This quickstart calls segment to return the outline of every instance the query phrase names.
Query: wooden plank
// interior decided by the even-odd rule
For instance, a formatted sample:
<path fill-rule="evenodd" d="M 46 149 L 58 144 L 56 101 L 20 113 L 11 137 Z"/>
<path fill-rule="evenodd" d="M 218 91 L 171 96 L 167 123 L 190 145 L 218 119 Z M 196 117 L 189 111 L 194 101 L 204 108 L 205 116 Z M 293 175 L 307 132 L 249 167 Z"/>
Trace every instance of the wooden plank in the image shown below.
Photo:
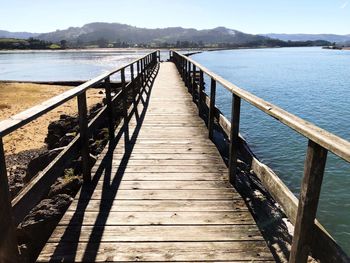
<path fill-rule="evenodd" d="M 210 158 L 202 159 L 150 159 L 152 160 L 146 159 L 128 159 L 127 157 L 125 163 L 123 160 L 113 159 L 114 160 L 110 163 L 114 166 L 123 167 L 128 166 L 126 167 L 131 168 L 134 166 L 166 166 L 170 167 L 179 166 L 198 166 L 196 165 L 207 166 L 205 165 L 212 166 L 219 168 L 226 169 L 226 167 L 222 160 L 218 159 L 208 159 Z M 101 162 L 99 159 L 96 163 L 98 166 Z"/>
<path fill-rule="evenodd" d="M 192 190 L 202 190 L 225 189 L 232 189 L 232 187 L 228 181 L 169 181 L 157 181 L 153 180 L 143 181 L 125 181 L 123 175 L 123 180 L 120 184 L 118 188 L 120 190 L 167 190 L 165 189 L 172 190 L 183 190 L 187 189 Z M 103 186 L 102 182 L 96 186 L 95 190 L 102 190 L 104 186 Z"/>
<path fill-rule="evenodd" d="M 185 242 L 194 241 L 202 242 L 219 241 L 242 241 L 259 240 L 263 241 L 261 234 L 256 225 L 213 225 L 167 226 L 160 226 L 156 225 L 146 226 L 110 226 L 106 225 L 102 226 L 68 226 L 69 232 L 65 235 L 66 226 L 57 226 L 50 238 L 50 242 L 87 242 L 91 241 L 110 242 L 150 242 L 154 241 L 161 242 L 175 242 L 180 240 Z"/>
<path fill-rule="evenodd" d="M 140 151 L 138 153 L 134 153 L 127 156 L 129 158 L 133 160 L 207 160 L 208 162 L 213 161 L 222 161 L 222 159 L 216 152 L 212 153 L 203 152 L 199 153 L 195 153 L 191 152 L 187 153 L 159 153 L 155 152 L 151 153 L 144 153 Z M 113 154 L 113 159 L 116 160 L 120 160 L 124 158 L 125 158 L 125 154 L 119 153 L 115 153 L 117 154 Z"/>
<path fill-rule="evenodd" d="M 132 190 L 118 190 L 113 184 L 109 186 L 105 186 L 102 190 L 97 189 L 93 189 L 90 191 L 84 190 L 75 198 L 80 200 L 84 199 L 88 200 L 97 199 L 95 200 L 103 199 L 136 200 L 230 200 L 240 198 L 240 195 L 230 189 L 210 190 L 170 190 L 140 190 L 136 189 Z"/>
<path fill-rule="evenodd" d="M 70 226 L 77 226 L 82 225 L 86 226 L 121 225 L 255 225 L 255 222 L 249 211 L 229 212 L 180 212 L 176 211 L 172 212 L 151 212 L 147 211 L 143 212 L 86 212 L 84 213 L 76 211 L 67 211 L 59 224 L 61 226 L 69 225 Z"/>
<path fill-rule="evenodd" d="M 48 243 L 39 258 L 37 262 L 107 262 L 134 262 L 138 261 L 149 262 L 172 262 L 176 261 L 181 262 L 197 262 L 232 261 L 233 258 L 237 262 L 241 261 L 248 262 L 256 262 L 269 260 L 274 262 L 269 251 L 267 250 L 265 242 L 261 241 L 253 241 L 251 242 L 169 242 L 163 243 L 157 242 L 127 243 L 118 242 L 114 243 L 79 243 L 73 245 L 69 243 Z M 91 248 L 96 248 L 97 250 Z"/>
<path fill-rule="evenodd" d="M 207 181 L 219 181 L 223 180 L 227 181 L 228 177 L 227 173 L 205 173 L 207 172 L 199 173 L 160 173 L 162 172 L 156 173 L 151 173 L 141 172 L 139 173 L 123 173 L 123 181 L 180 181 L 194 181 L 198 182 Z M 115 175 L 110 178 L 111 182 L 115 176 L 119 176 L 114 172 L 117 172 L 117 168 L 111 171 L 111 174 Z M 106 180 L 103 172 L 102 175 L 99 179 L 101 181 Z"/>
<path fill-rule="evenodd" d="M 205 172 L 214 173 L 219 173 L 226 172 L 227 168 L 220 165 L 221 166 L 213 166 L 209 164 L 205 166 L 203 165 L 194 165 L 192 166 L 188 165 L 184 167 L 180 166 L 161 166 L 157 165 L 147 166 L 143 166 L 139 165 L 139 166 L 128 167 L 117 169 L 121 172 L 126 173 L 138 173 L 142 172 L 153 173 L 157 172 L 174 173 L 178 173 L 180 168 L 182 172 L 187 173 L 191 173 L 195 172 L 200 173 L 207 173 Z M 98 168 L 98 167 L 94 166 L 91 173 L 95 173 Z"/>
<path fill-rule="evenodd" d="M 83 207 L 85 212 L 99 212 L 107 209 L 112 212 L 134 211 L 165 212 L 178 212 L 185 211 L 189 212 L 210 211 L 224 212 L 231 211 L 229 212 L 248 211 L 243 199 L 226 200 L 222 200 L 219 202 L 216 200 L 111 200 L 88 200 L 84 199 L 80 200 L 74 200 L 68 210 L 69 211 L 75 211 L 81 207 Z"/>

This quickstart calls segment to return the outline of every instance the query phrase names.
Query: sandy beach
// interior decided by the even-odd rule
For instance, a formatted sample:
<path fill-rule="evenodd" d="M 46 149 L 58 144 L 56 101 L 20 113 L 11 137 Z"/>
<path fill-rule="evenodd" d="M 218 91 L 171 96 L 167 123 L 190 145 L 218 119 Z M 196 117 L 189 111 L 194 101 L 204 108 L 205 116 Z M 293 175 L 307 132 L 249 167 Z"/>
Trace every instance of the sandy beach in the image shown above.
<path fill-rule="evenodd" d="M 34 106 L 48 99 L 72 88 L 73 87 L 25 83 L 0 83 L 0 120 L 3 120 L 22 111 Z M 4 137 L 4 145 L 6 154 L 16 154 L 25 150 L 37 149 L 45 147 L 44 140 L 47 134 L 47 128 L 50 122 L 58 119 L 61 114 L 72 115 L 77 114 L 77 104 L 76 99 L 72 99 L 59 107 L 10 134 Z M 87 93 L 87 101 L 89 107 L 103 100 L 104 94 L 99 94 L 99 90 L 95 89 L 90 89 Z"/>

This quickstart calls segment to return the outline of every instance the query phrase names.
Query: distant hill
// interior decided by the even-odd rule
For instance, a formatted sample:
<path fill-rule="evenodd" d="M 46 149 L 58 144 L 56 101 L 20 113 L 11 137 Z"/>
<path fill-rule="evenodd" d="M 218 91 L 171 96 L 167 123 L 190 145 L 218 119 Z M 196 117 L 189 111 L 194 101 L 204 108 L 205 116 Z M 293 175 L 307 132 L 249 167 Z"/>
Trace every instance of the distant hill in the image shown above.
<path fill-rule="evenodd" d="M 201 42 L 209 44 L 220 43 L 243 44 L 243 43 L 259 41 L 265 39 L 265 37 L 256 35 L 246 34 L 236 30 L 220 27 L 204 30 L 190 29 L 179 27 L 174 27 L 158 29 L 152 29 L 140 28 L 128 25 L 116 23 L 92 23 L 79 27 L 71 27 L 67 29 L 38 35 L 38 38 L 46 41 L 57 42 L 63 39 L 71 42 L 76 41 L 83 42 L 83 43 L 96 41 L 102 38 L 110 42 L 115 42 L 120 41 L 137 44 L 140 43 L 162 43 L 166 42 L 171 43 L 175 43 L 178 41 L 182 41 Z"/>
<path fill-rule="evenodd" d="M 21 32 L 11 32 L 3 30 L 0 30 L 0 38 L 10 38 L 23 39 L 27 39 L 31 37 L 36 37 L 41 34 L 37 33 Z"/>
<path fill-rule="evenodd" d="M 273 34 L 264 36 L 244 33 L 237 30 L 224 27 L 218 27 L 211 29 L 207 29 L 199 30 L 191 28 L 174 27 L 150 29 L 136 27 L 124 24 L 116 23 L 107 23 L 97 22 L 87 24 L 81 27 L 71 27 L 67 29 L 46 33 L 40 34 L 24 32 L 16 32 L 0 31 L 0 38 L 4 39 L 0 45 L 0 49 L 9 49 L 14 48 L 25 49 L 33 46 L 38 47 L 71 48 L 100 47 L 101 48 L 113 47 L 118 48 L 139 46 L 140 47 L 174 48 L 216 48 L 281 47 L 308 46 L 327 46 L 332 44 L 326 41 L 319 41 L 319 37 L 313 38 L 318 41 L 299 41 L 287 42 L 276 38 L 283 35 Z M 29 43 L 18 41 L 19 39 L 28 39 Z"/>
<path fill-rule="evenodd" d="M 328 41 L 333 43 L 334 42 L 338 43 L 350 41 L 350 34 L 348 35 L 325 34 L 279 34 L 272 33 L 268 34 L 263 34 L 262 36 L 268 37 L 285 41 L 310 41 L 323 40 Z"/>

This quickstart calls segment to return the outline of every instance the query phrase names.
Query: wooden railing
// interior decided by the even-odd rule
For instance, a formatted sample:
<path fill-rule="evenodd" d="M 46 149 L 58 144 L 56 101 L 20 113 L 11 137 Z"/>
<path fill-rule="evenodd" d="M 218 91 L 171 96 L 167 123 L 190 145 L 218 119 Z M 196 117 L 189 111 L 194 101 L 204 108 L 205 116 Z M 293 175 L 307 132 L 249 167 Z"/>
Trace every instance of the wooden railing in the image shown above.
<path fill-rule="evenodd" d="M 213 137 L 214 119 L 230 140 L 229 149 L 229 177 L 232 184 L 236 184 L 238 149 L 251 159 L 251 168 L 272 196 L 283 208 L 286 214 L 295 227 L 289 261 L 291 263 L 306 263 L 309 253 L 323 262 L 350 262 L 349 258 L 346 254 L 316 219 L 316 214 L 328 150 L 350 163 L 350 142 L 345 140 L 302 119 L 238 87 L 209 70 L 192 59 L 177 52 L 170 50 L 170 58 L 176 65 L 180 74 L 198 106 L 200 112 L 207 108 L 207 122 L 209 139 Z M 259 161 L 250 150 L 239 134 L 240 112 L 241 99 L 242 99 L 309 139 L 307 148 L 306 157 L 299 201 L 289 189 L 270 168 Z M 231 123 L 227 120 L 215 105 L 216 83 L 220 84 L 232 94 L 232 100 Z M 204 73 L 210 78 L 210 99 L 204 91 Z"/>
<path fill-rule="evenodd" d="M 127 116 L 128 112 L 127 95 L 131 87 L 134 96 L 136 96 L 136 92 L 135 88 L 144 86 L 148 81 L 151 74 L 151 69 L 156 65 L 160 58 L 160 51 L 155 51 L 144 56 L 124 66 L 110 72 L 101 75 L 79 86 L 50 99 L 36 106 L 31 108 L 0 122 L 0 237 L 0 262 L 18 262 L 18 252 L 15 228 L 38 202 L 43 198 L 57 178 L 63 171 L 67 163 L 80 153 L 82 160 L 82 170 L 84 183 L 90 182 L 91 178 L 91 174 L 89 164 L 89 136 L 98 126 L 108 118 L 109 138 L 114 139 L 114 123 L 115 119 L 114 112 L 114 106 L 122 100 L 123 110 L 123 126 L 126 140 L 128 140 L 128 125 Z M 41 172 L 28 183 L 15 198 L 11 201 L 9 190 L 3 142 L 3 137 L 18 129 L 66 102 L 75 97 L 77 97 L 80 134 L 74 138 L 72 142 Z M 105 88 L 106 98 L 106 104 L 92 120 L 88 123 L 87 111 L 86 92 L 88 89 L 102 84 Z M 120 74 L 122 90 L 112 97 L 110 77 L 118 73 Z M 125 71 L 130 67 L 131 79 L 128 84 L 125 79 Z"/>

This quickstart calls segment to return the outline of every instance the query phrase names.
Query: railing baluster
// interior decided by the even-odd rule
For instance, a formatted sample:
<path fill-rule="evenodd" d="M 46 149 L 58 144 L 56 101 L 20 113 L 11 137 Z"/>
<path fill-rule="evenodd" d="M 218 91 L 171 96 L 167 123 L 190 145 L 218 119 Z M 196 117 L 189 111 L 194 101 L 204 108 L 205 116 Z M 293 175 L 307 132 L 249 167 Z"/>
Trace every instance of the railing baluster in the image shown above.
<path fill-rule="evenodd" d="M 215 104 L 216 90 L 216 82 L 212 77 L 211 80 L 211 85 L 210 98 L 209 115 L 208 120 L 208 124 L 209 138 L 212 139 L 213 139 L 213 135 L 214 117 Z"/>
<path fill-rule="evenodd" d="M 194 103 L 195 101 L 195 96 L 196 96 L 195 92 L 196 88 L 195 90 L 196 82 L 196 67 L 193 63 L 192 67 L 193 65 L 192 69 L 193 67 L 192 78 L 192 91 L 191 89 L 192 93 L 192 99 Z"/>
<path fill-rule="evenodd" d="M 142 81 L 142 87 L 146 86 L 145 85 L 145 61 L 144 57 L 141 61 L 141 67 Z"/>
<path fill-rule="evenodd" d="M 87 183 L 91 181 L 91 173 L 89 165 L 89 140 L 87 110 L 86 91 L 77 96 L 78 103 L 79 123 L 80 139 L 81 148 L 82 166 L 83 180 Z"/>
<path fill-rule="evenodd" d="M 137 87 L 140 93 L 141 91 L 141 82 L 140 67 L 140 61 L 137 61 L 137 76 L 136 74 L 137 80 Z"/>
<path fill-rule="evenodd" d="M 304 175 L 301 186 L 301 190 L 299 199 L 298 210 L 290 256 L 289 263 L 303 263 L 307 262 L 308 255 L 310 251 L 312 239 L 313 239 L 314 225 L 321 188 L 323 177 L 327 156 L 327 150 L 311 140 L 309 140 L 308 145 L 304 168 Z"/>
<path fill-rule="evenodd" d="M 239 130 L 240 114 L 241 98 L 234 94 L 232 94 L 232 98 L 231 119 L 230 142 L 229 155 L 229 176 L 230 182 L 232 185 L 236 185 L 237 177 L 237 166 L 238 156 L 239 134 Z"/>
<path fill-rule="evenodd" d="M 133 103 L 135 108 L 136 106 L 136 89 L 134 73 L 134 64 L 131 64 L 130 66 L 131 80 L 131 84 L 130 84 L 132 88 L 133 96 Z"/>
<path fill-rule="evenodd" d="M 202 113 L 203 105 L 204 102 L 203 101 L 204 98 L 203 97 L 204 79 L 203 72 L 202 70 L 198 71 L 200 72 L 200 77 L 199 81 L 198 94 L 199 99 L 198 104 L 199 115 L 203 114 Z"/>
<path fill-rule="evenodd" d="M 187 73 L 187 86 L 189 91 L 191 91 L 191 64 L 188 60 Z"/>
<path fill-rule="evenodd" d="M 0 262 L 18 262 L 18 252 L 17 241 L 14 223 L 13 224 L 12 214 L 11 197 L 10 197 L 8 181 L 6 166 L 5 157 L 2 138 L 0 136 L 0 212 L 1 210 L 0 219 L 0 231 L 1 235 L 0 242 Z"/>
<path fill-rule="evenodd" d="M 111 89 L 110 81 L 110 77 L 107 77 L 105 80 L 105 87 L 106 97 L 106 101 L 108 112 L 108 122 L 109 136 L 110 140 L 113 140 L 114 138 L 114 108 L 112 104 Z"/>
<path fill-rule="evenodd" d="M 185 85 L 187 88 L 187 67 L 188 65 L 187 60 L 184 60 L 184 79 Z"/>
<path fill-rule="evenodd" d="M 125 75 L 125 71 L 124 67 L 121 71 L 122 92 L 123 102 L 123 112 L 124 122 L 123 126 L 124 130 L 125 148 L 126 147 L 128 142 L 129 142 L 129 136 L 128 117 L 128 94 L 126 88 Z"/>

